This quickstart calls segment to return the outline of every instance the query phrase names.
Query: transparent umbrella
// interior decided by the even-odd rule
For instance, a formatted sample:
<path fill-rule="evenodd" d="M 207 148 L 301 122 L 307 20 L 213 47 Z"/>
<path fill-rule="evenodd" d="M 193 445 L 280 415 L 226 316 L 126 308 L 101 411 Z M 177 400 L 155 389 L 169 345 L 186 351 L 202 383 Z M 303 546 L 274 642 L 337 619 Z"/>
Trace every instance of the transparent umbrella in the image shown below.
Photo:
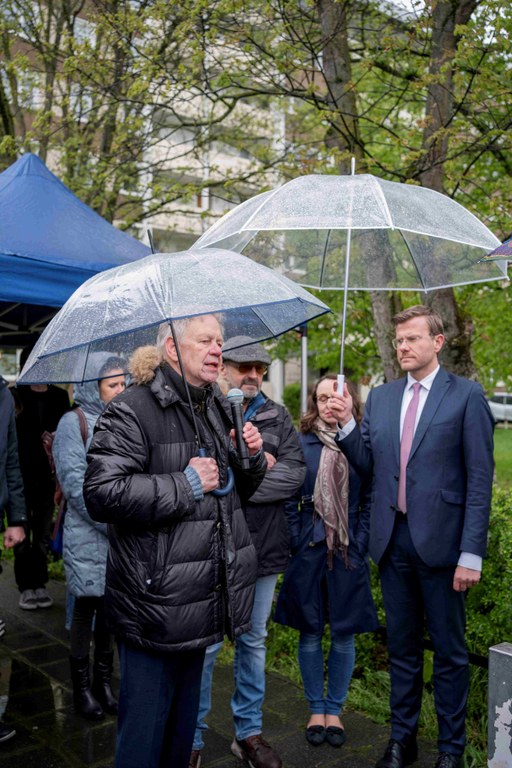
<path fill-rule="evenodd" d="M 102 351 L 126 357 L 137 347 L 155 343 L 158 326 L 165 321 L 213 313 L 222 315 L 225 339 L 242 335 L 254 342 L 275 337 L 330 310 L 324 303 L 287 278 L 239 254 L 221 249 L 203 250 L 192 249 L 170 254 L 158 253 L 99 274 L 86 281 L 67 301 L 42 334 L 28 359 L 19 379 L 20 384 L 85 382 L 97 378 L 97 369 L 90 364 L 91 353 Z"/>
<path fill-rule="evenodd" d="M 481 256 L 499 246 L 499 241 L 487 227 L 461 205 L 444 195 L 423 187 L 387 181 L 365 174 L 344 176 L 328 175 L 309 175 L 297 178 L 278 188 L 254 197 L 238 206 L 218 221 L 195 243 L 195 247 L 228 247 L 270 267 L 305 287 L 344 290 L 340 370 L 343 371 L 347 298 L 348 290 L 375 290 L 429 291 L 446 287 L 506 278 L 506 262 L 480 263 Z"/>

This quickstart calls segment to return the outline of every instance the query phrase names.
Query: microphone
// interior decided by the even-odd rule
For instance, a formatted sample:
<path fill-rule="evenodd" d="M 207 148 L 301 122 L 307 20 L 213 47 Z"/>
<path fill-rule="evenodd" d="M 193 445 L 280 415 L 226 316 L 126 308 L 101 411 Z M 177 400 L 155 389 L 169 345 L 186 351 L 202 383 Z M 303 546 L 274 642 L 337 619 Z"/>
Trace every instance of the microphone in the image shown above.
<path fill-rule="evenodd" d="M 236 443 L 238 452 L 241 459 L 241 464 L 243 469 L 249 469 L 250 465 L 248 449 L 242 435 L 244 424 L 242 404 L 244 399 L 243 392 L 237 388 L 231 388 L 227 394 L 227 397 L 231 405 L 232 415 L 235 429 Z"/>

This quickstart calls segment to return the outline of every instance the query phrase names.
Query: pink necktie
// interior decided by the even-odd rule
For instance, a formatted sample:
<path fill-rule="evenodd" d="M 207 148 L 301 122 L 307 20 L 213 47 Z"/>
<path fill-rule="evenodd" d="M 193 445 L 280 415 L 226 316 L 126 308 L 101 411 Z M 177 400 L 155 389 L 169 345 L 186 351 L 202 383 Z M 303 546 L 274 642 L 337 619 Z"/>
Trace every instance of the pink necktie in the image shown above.
<path fill-rule="evenodd" d="M 403 426 L 400 448 L 400 469 L 398 489 L 398 499 L 397 504 L 399 509 L 405 513 L 407 509 L 406 502 L 406 470 L 413 440 L 416 415 L 419 403 L 419 396 L 421 384 L 417 382 L 413 384 L 413 396 L 406 410 Z"/>

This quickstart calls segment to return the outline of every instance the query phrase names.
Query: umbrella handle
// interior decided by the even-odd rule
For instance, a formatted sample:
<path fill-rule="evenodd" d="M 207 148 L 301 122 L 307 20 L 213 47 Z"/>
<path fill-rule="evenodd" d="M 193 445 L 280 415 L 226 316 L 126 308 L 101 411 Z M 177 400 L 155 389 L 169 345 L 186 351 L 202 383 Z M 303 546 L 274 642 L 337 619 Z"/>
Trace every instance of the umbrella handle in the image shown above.
<path fill-rule="evenodd" d="M 222 488 L 218 488 L 210 492 L 215 496 L 221 497 L 226 495 L 232 491 L 234 486 L 234 474 L 232 469 L 229 466 L 227 469 L 227 481 L 226 485 Z M 198 449 L 198 456 L 203 457 L 207 457 L 206 449 L 202 447 Z"/>
<path fill-rule="evenodd" d="M 223 488 L 219 488 L 212 491 L 213 495 L 218 497 L 226 495 L 232 491 L 234 486 L 234 474 L 232 469 L 229 466 L 227 469 L 227 483 Z"/>

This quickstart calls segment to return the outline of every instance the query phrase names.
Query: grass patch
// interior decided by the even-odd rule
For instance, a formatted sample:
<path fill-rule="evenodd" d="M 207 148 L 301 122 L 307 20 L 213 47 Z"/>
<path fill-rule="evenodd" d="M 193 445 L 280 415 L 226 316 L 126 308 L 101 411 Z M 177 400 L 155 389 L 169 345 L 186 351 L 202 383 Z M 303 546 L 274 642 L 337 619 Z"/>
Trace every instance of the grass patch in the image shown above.
<path fill-rule="evenodd" d="M 512 489 L 512 425 L 507 428 L 500 426 L 495 429 L 494 438 L 495 449 L 494 449 L 496 481 L 499 486 L 505 489 Z"/>

